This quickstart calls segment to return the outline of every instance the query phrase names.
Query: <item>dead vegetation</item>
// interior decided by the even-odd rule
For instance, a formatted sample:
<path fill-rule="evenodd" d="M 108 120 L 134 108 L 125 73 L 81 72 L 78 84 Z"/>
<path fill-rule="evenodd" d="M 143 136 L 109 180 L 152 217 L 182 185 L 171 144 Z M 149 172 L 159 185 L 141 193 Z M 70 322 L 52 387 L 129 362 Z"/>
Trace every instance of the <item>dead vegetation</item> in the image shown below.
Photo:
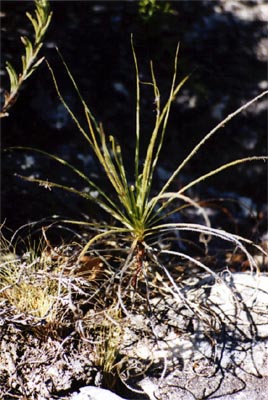
<path fill-rule="evenodd" d="M 2 237 L 2 253 L 0 269 L 1 335 L 0 386 L 3 399 L 46 399 L 67 398 L 80 387 L 90 385 L 105 387 L 116 391 L 124 389 L 141 396 L 144 392 L 138 384 L 145 376 L 160 379 L 160 383 L 174 371 L 182 371 L 194 347 L 203 340 L 207 346 L 201 361 L 195 361 L 193 372 L 198 375 L 199 366 L 205 362 L 210 363 L 214 372 L 221 367 L 220 348 L 226 346 L 232 331 L 232 338 L 237 344 L 253 342 L 258 335 L 258 327 L 252 322 L 251 311 L 232 279 L 232 274 L 227 266 L 218 273 L 214 272 L 219 268 L 220 259 L 207 256 L 197 259 L 189 257 L 178 257 L 178 253 L 168 249 L 142 248 L 142 262 L 139 254 L 124 246 L 118 248 L 115 241 L 100 243 L 80 260 L 81 245 L 74 242 L 56 247 L 51 245 L 43 228 L 43 236 L 37 250 L 29 249 L 19 257 L 6 240 Z M 228 311 L 211 296 L 219 286 L 233 312 Z M 241 329 L 237 322 L 242 314 L 245 328 Z"/>

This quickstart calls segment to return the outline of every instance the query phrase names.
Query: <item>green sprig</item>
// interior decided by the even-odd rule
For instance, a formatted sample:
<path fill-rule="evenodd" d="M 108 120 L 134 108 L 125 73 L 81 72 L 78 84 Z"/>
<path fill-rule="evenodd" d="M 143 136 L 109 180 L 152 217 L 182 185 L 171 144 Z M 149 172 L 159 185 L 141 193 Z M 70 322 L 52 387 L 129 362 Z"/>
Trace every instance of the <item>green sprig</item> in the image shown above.
<path fill-rule="evenodd" d="M 0 117 L 5 117 L 9 115 L 8 110 L 13 106 L 17 99 L 23 82 L 31 76 L 31 75 L 43 61 L 45 57 L 38 58 L 39 53 L 43 45 L 43 38 L 50 24 L 52 16 L 48 0 L 35 0 L 35 17 L 28 12 L 27 11 L 26 15 L 33 25 L 35 37 L 33 44 L 30 39 L 25 36 L 20 37 L 26 53 L 21 57 L 22 63 L 22 72 L 18 74 L 12 64 L 6 61 L 6 68 L 10 82 L 10 90 L 5 92 L 4 104 L 0 113 Z"/>

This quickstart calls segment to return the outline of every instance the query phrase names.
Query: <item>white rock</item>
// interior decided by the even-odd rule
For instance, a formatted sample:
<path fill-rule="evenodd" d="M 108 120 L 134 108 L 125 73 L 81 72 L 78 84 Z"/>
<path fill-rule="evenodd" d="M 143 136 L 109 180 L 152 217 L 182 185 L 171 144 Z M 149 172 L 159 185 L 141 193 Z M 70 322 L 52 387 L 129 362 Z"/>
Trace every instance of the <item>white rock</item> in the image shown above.
<path fill-rule="evenodd" d="M 157 400 L 157 399 L 154 394 L 157 389 L 158 389 L 157 385 L 152 382 L 149 378 L 144 378 L 139 384 L 139 385 L 144 391 L 148 396 L 150 400 Z"/>
<path fill-rule="evenodd" d="M 70 399 L 71 400 L 127 400 L 115 394 L 108 390 L 99 388 L 92 386 L 85 386 L 87 387 L 80 388 L 79 393 L 74 393 Z"/>
<path fill-rule="evenodd" d="M 232 274 L 230 282 L 229 283 L 231 287 L 236 288 L 238 296 L 235 300 L 230 290 L 222 283 L 218 283 L 213 286 L 210 297 L 211 306 L 217 313 L 221 314 L 222 319 L 233 323 L 238 328 L 250 336 L 251 326 L 253 322 L 256 327 L 258 332 L 258 337 L 267 338 L 268 326 L 268 315 L 267 311 L 268 307 L 268 276 L 264 275 L 256 276 L 244 273 Z"/>

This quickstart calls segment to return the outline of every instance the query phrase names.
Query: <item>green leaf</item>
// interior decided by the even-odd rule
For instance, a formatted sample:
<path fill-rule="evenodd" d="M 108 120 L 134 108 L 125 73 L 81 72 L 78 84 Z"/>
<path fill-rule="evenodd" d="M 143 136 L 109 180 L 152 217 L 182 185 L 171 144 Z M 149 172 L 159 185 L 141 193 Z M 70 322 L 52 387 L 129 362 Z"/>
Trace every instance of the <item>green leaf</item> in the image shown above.
<path fill-rule="evenodd" d="M 45 57 L 41 57 L 34 65 L 33 63 L 32 69 L 35 69 L 44 61 Z"/>
<path fill-rule="evenodd" d="M 22 69 L 23 71 L 27 69 L 26 56 L 24 55 L 21 56 L 22 65 Z"/>
<path fill-rule="evenodd" d="M 45 58 L 46 57 L 41 57 L 37 62 L 32 65 L 30 70 L 28 74 L 26 75 L 24 79 L 26 79 L 24 80 L 28 79 L 31 75 L 36 69 L 43 61 Z"/>
<path fill-rule="evenodd" d="M 10 81 L 10 91 L 11 93 L 15 91 L 19 83 L 19 79 L 17 74 L 15 70 L 11 64 L 7 61 L 6 64 L 6 69 L 8 73 Z"/>
<path fill-rule="evenodd" d="M 42 26 L 43 24 L 43 22 L 42 18 L 40 14 L 42 11 L 41 12 L 39 8 L 38 10 L 35 10 L 37 23 L 38 23 L 39 31 Z"/>
<path fill-rule="evenodd" d="M 38 24 L 37 22 L 29 12 L 26 12 L 26 15 L 31 22 L 33 26 L 35 32 L 35 36 L 37 36 L 39 29 Z"/>
<path fill-rule="evenodd" d="M 21 37 L 21 40 L 25 47 L 26 55 L 26 65 L 30 64 L 32 60 L 33 56 L 33 46 L 31 42 L 28 38 L 24 36 L 25 37 Z"/>

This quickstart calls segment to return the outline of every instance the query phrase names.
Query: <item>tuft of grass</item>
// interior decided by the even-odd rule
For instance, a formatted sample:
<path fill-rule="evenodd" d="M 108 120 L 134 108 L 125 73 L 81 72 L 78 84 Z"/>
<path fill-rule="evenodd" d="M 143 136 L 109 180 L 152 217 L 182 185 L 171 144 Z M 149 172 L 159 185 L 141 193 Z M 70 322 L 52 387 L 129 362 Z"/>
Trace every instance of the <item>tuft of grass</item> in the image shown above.
<path fill-rule="evenodd" d="M 102 318 L 101 322 L 94 324 L 93 329 L 97 338 L 94 345 L 95 359 L 96 364 L 101 370 L 103 374 L 103 383 L 105 387 L 112 389 L 116 382 L 118 374 L 117 368 L 118 362 L 119 350 L 122 340 L 122 336 L 123 332 L 121 311 L 113 306 L 106 310 Z"/>
<path fill-rule="evenodd" d="M 35 248 L 33 244 L 21 257 L 17 256 L 15 248 L 10 246 L 10 244 L 1 233 L 0 241 L 1 245 L 0 274 L 0 300 L 5 300 L 19 312 L 24 313 L 38 319 L 46 318 L 47 321 L 51 322 L 56 320 L 56 310 L 55 306 L 59 288 L 58 282 L 50 276 L 47 272 L 50 265 L 46 262 L 45 258 L 40 255 L 41 243 Z"/>
<path fill-rule="evenodd" d="M 16 103 L 22 85 L 38 67 L 43 61 L 45 57 L 37 58 L 43 45 L 43 40 L 52 18 L 52 12 L 50 12 L 49 0 L 35 0 L 35 16 L 28 12 L 25 14 L 30 21 L 34 29 L 34 40 L 33 44 L 27 36 L 21 36 L 21 41 L 25 50 L 25 54 L 21 56 L 22 66 L 22 72 L 18 74 L 10 62 L 6 62 L 6 69 L 9 77 L 10 85 L 9 91 L 5 91 L 4 103 L 0 114 L 0 118 L 9 116 L 8 110 Z"/>
<path fill-rule="evenodd" d="M 201 321 L 206 331 L 216 330 L 208 317 L 213 313 L 206 304 L 199 305 L 197 300 L 189 295 L 189 284 L 179 278 L 175 268 L 192 265 L 212 277 L 212 282 L 222 282 L 229 290 L 233 300 L 237 305 L 241 299 L 223 277 L 207 266 L 205 261 L 196 259 L 185 250 L 178 251 L 173 248 L 166 248 L 159 244 L 161 236 L 179 238 L 181 233 L 193 233 L 206 250 L 212 237 L 226 242 L 245 255 L 252 272 L 258 271 L 258 264 L 249 250 L 251 245 L 260 252 L 265 253 L 260 247 L 243 237 L 211 226 L 209 218 L 204 207 L 187 194 L 190 188 L 207 179 L 241 163 L 266 161 L 268 157 L 260 155 L 233 160 L 210 171 L 187 183 L 177 191 L 171 191 L 171 185 L 186 165 L 204 145 L 230 121 L 268 93 L 268 91 L 263 92 L 227 116 L 201 139 L 186 157 L 181 161 L 156 195 L 153 191 L 153 183 L 156 169 L 166 133 L 172 103 L 190 76 L 177 80 L 179 44 L 177 47 L 174 60 L 174 70 L 167 98 L 163 102 L 152 61 L 150 65 L 151 79 L 148 83 L 140 80 L 139 67 L 132 39 L 131 39 L 136 80 L 136 144 L 133 156 L 135 166 L 131 174 L 126 170 L 121 147 L 114 136 L 107 136 L 102 124 L 97 122 L 82 95 L 71 72 L 62 57 L 64 66 L 82 105 L 86 122 L 86 129 L 78 119 L 62 95 L 53 69 L 48 65 L 58 96 L 98 161 L 111 187 L 111 196 L 106 188 L 99 185 L 77 168 L 62 158 L 39 149 L 21 148 L 16 149 L 32 150 L 53 160 L 69 169 L 86 183 L 88 191 L 81 191 L 68 185 L 44 179 L 20 176 L 30 182 L 34 182 L 51 190 L 59 188 L 78 195 L 89 201 L 95 202 L 106 214 L 113 221 L 109 224 L 102 221 L 98 224 L 86 221 L 64 220 L 65 223 L 92 228 L 93 235 L 81 250 L 78 261 L 83 262 L 88 255 L 88 265 L 95 265 L 95 260 L 90 259 L 92 254 L 103 262 L 106 275 L 103 279 L 86 282 L 81 276 L 61 277 L 61 284 L 66 286 L 67 295 L 65 299 L 54 293 L 56 300 L 65 304 L 77 319 L 76 327 L 82 338 L 90 341 L 92 330 L 98 337 L 94 343 L 97 362 L 103 372 L 107 386 L 111 387 L 117 374 L 122 381 L 126 382 L 118 364 L 118 355 L 121 337 L 124 332 L 123 322 L 127 324 L 135 313 L 149 311 L 149 315 L 159 311 L 153 304 L 152 297 L 171 298 L 175 314 L 182 304 L 193 317 Z M 141 159 L 141 143 L 142 129 L 140 117 L 141 97 L 141 90 L 144 85 L 151 87 L 155 106 L 155 115 L 154 126 L 145 153 L 145 158 Z M 170 216 L 175 217 L 187 207 L 193 207 L 203 219 L 203 223 L 194 223 L 170 222 Z M 116 267 L 105 258 L 105 254 L 112 255 L 107 242 L 114 243 L 114 250 L 121 250 Z M 41 301 L 39 312 L 42 316 L 49 306 L 40 297 Z M 213 314 L 214 326 L 220 326 L 224 323 L 219 316 Z M 150 321 L 153 335 L 158 338 L 152 317 Z M 97 242 L 106 253 L 98 252 L 93 248 Z M 36 301 L 36 296 L 31 295 L 30 310 L 36 310 L 32 303 Z M 18 274 L 17 280 L 12 282 L 12 288 L 20 283 Z M 25 291 L 19 295 L 28 299 Z M 101 322 L 96 321 L 97 315 L 101 316 Z M 119 247 L 119 242 L 123 242 L 123 249 Z M 45 295 L 49 295 L 47 283 Z M 8 288 L 5 282 L 4 291 Z"/>
<path fill-rule="evenodd" d="M 101 232 L 93 236 L 84 247 L 81 253 L 81 258 L 90 248 L 94 242 L 116 235 L 124 235 L 130 243 L 130 258 L 136 257 L 137 271 L 141 270 L 145 254 L 150 248 L 150 239 L 163 233 L 172 232 L 198 232 L 207 238 L 206 244 L 212 236 L 220 238 L 237 246 L 245 253 L 252 270 L 256 269 L 256 264 L 246 249 L 245 244 L 251 243 L 243 238 L 211 227 L 209 219 L 204 209 L 186 194 L 188 190 L 200 182 L 229 168 L 247 162 L 267 161 L 267 156 L 254 156 L 233 160 L 225 164 L 221 165 L 191 181 L 179 190 L 175 192 L 170 191 L 171 184 L 186 165 L 209 139 L 223 128 L 230 121 L 268 93 L 268 91 L 263 92 L 227 116 L 200 140 L 185 159 L 181 161 L 171 176 L 167 180 L 157 195 L 152 196 L 152 187 L 155 171 L 163 143 L 172 103 L 190 76 L 186 76 L 177 83 L 177 75 L 179 44 L 177 47 L 174 60 L 174 71 L 167 100 L 163 102 L 156 78 L 152 61 L 150 65 L 151 75 L 151 82 L 144 82 L 140 80 L 138 63 L 132 37 L 131 42 L 136 75 L 136 144 L 134 158 L 134 170 L 130 180 L 125 168 L 121 146 L 112 135 L 107 136 L 101 123 L 97 122 L 82 96 L 74 78 L 61 55 L 62 61 L 75 90 L 79 97 L 83 108 L 87 126 L 86 130 L 82 125 L 63 97 L 51 66 L 47 63 L 58 95 L 67 110 L 94 153 L 111 185 L 113 192 L 112 196 L 108 195 L 106 189 L 99 186 L 74 166 L 61 158 L 38 149 L 32 149 L 71 169 L 74 173 L 84 180 L 89 188 L 87 192 L 81 191 L 63 184 L 30 177 L 21 177 L 27 180 L 49 188 L 61 188 L 98 204 L 114 221 L 113 225 L 106 225 L 101 228 Z M 144 161 L 140 156 L 140 139 L 142 132 L 140 121 L 140 107 L 141 89 L 142 85 L 149 85 L 153 92 L 155 108 L 155 118 L 154 127 L 147 148 Z M 166 222 L 167 218 L 181 211 L 185 206 L 196 208 L 203 217 L 205 224 L 194 224 L 170 223 Z M 84 221 L 68 221 L 75 224 L 92 225 Z M 189 257 L 178 252 L 179 257 Z"/>

